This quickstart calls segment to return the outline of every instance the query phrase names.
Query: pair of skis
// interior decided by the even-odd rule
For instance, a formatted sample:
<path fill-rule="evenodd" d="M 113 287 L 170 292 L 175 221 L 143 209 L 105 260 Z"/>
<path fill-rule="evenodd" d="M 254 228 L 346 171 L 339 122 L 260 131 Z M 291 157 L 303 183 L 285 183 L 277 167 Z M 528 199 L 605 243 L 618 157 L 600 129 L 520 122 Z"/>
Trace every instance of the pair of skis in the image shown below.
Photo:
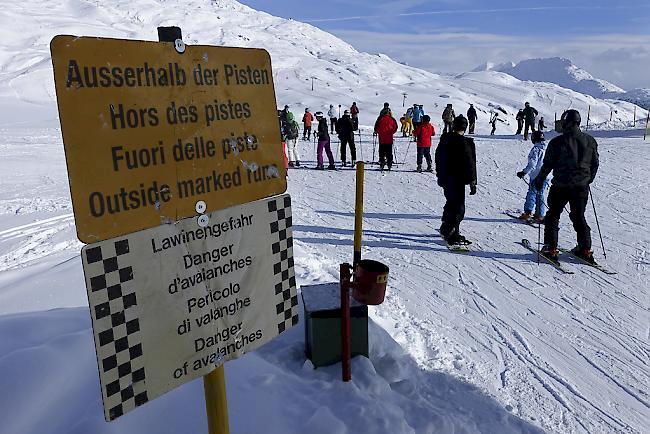
<path fill-rule="evenodd" d="M 537 254 L 547 262 L 554 266 L 557 269 L 565 274 L 574 274 L 574 271 L 558 261 L 546 255 L 539 250 L 533 247 L 529 240 L 525 239 L 522 239 L 521 244 L 531 251 Z M 608 269 L 600 264 L 590 262 L 575 254 L 571 250 L 565 249 L 559 249 L 560 252 L 569 256 L 579 263 L 589 266 L 609 275 L 617 274 L 616 272 Z"/>

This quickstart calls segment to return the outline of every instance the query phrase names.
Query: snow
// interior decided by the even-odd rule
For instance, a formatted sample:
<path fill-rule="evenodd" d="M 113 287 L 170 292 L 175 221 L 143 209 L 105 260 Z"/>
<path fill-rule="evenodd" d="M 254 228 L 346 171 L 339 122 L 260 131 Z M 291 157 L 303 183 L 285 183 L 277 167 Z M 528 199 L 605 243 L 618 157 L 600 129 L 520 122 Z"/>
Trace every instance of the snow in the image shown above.
<path fill-rule="evenodd" d="M 27 0 L 4 5 L 0 60 L 0 132 L 0 339 L 0 434 L 165 433 L 206 433 L 202 382 L 193 381 L 108 424 L 103 419 L 95 354 L 86 297 L 54 98 L 48 42 L 57 33 L 154 39 L 156 25 L 181 25 L 186 43 L 266 47 L 272 55 L 278 104 L 288 103 L 297 115 L 307 106 L 315 111 L 356 100 L 361 109 L 360 157 L 372 160 L 371 125 L 384 100 L 399 108 L 403 92 L 408 92 L 407 103 L 422 103 L 440 132 L 439 115 L 448 101 L 460 112 L 472 101 L 479 112 L 477 144 L 479 183 L 477 196 L 468 197 L 464 234 L 477 242 L 469 255 L 450 254 L 436 234 L 444 199 L 433 175 L 414 173 L 415 147 L 399 137 L 396 142 L 397 170 L 384 175 L 367 168 L 363 257 L 382 260 L 392 268 L 385 303 L 370 309 L 370 358 L 354 358 L 351 383 L 340 382 L 340 364 L 314 370 L 305 359 L 302 322 L 256 352 L 226 364 L 231 433 L 495 433 L 546 432 L 574 433 L 645 432 L 650 424 L 650 331 L 649 296 L 650 236 L 647 231 L 650 160 L 639 126 L 632 128 L 632 103 L 603 100 L 549 83 L 527 82 L 493 70 L 444 77 L 396 63 L 387 57 L 359 53 L 347 44 L 311 26 L 257 12 L 230 0 L 69 2 Z M 514 175 L 524 166 L 530 145 L 514 135 L 514 112 L 528 100 L 551 125 L 555 113 L 570 107 L 590 112 L 601 156 L 601 168 L 592 189 L 608 256 L 604 261 L 592 210 L 587 213 L 597 258 L 619 273 L 613 277 L 574 263 L 576 275 L 562 275 L 517 244 L 524 237 L 536 242 L 536 229 L 511 221 L 502 210 L 522 207 L 527 186 Z M 339 263 L 352 260 L 354 177 L 352 170 L 322 171 L 290 170 L 289 189 L 293 202 L 296 274 L 299 286 L 337 281 Z M 486 136 L 489 111 L 499 109 L 507 113 L 495 136 Z M 575 239 L 566 215 L 562 217 L 560 243 L 571 248 Z M 313 143 L 299 142 L 305 165 L 314 166 Z"/>

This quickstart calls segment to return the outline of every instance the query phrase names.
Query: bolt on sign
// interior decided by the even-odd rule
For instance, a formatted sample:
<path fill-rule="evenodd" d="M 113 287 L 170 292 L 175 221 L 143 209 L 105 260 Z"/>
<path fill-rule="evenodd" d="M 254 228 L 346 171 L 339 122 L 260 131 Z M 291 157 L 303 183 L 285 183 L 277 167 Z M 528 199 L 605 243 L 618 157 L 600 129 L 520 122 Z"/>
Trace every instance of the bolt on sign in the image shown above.
<path fill-rule="evenodd" d="M 234 359 L 262 345 L 298 322 L 298 306 L 293 258 L 291 199 L 286 194 L 202 215 L 208 220 L 200 227 L 195 217 L 84 246 L 82 260 L 87 288 L 106 420 L 110 421 L 172 389 L 210 372 L 224 361 Z"/>
<path fill-rule="evenodd" d="M 196 201 L 202 200 L 209 204 L 208 212 L 286 192 L 286 181 L 278 123 L 270 57 L 267 50 L 208 46 L 187 46 L 169 43 L 69 36 L 56 36 L 50 43 L 59 113 L 78 237 L 86 243 L 104 240 L 194 215 Z"/>

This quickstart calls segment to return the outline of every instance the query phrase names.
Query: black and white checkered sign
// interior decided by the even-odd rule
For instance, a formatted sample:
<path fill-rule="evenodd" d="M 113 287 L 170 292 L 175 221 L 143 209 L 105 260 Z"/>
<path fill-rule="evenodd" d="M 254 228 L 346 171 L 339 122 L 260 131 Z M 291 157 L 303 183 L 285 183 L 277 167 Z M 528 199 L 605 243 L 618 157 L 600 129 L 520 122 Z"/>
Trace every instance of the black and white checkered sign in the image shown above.
<path fill-rule="evenodd" d="M 140 333 L 139 314 L 133 271 L 130 265 L 130 251 L 128 239 L 121 239 L 103 245 L 84 249 L 83 257 L 90 286 L 88 294 L 94 326 L 98 363 L 103 375 L 100 376 L 104 406 L 107 410 L 107 419 L 112 420 L 132 409 L 148 401 L 142 343 L 142 337 Z"/>
<path fill-rule="evenodd" d="M 274 264 L 273 266 L 276 301 L 276 311 L 278 315 L 278 333 L 282 333 L 286 329 L 298 323 L 298 304 L 294 271 L 292 226 L 291 205 L 290 195 L 269 200 L 267 204 L 269 212 L 272 216 L 275 215 L 270 224 L 270 229 L 273 241 L 272 250 Z"/>
<path fill-rule="evenodd" d="M 294 270 L 291 201 L 287 194 L 203 215 L 201 226 L 195 217 L 84 246 L 82 256 L 93 329 L 106 420 L 112 420 L 182 384 L 209 373 L 220 364 L 254 350 L 299 322 L 298 303 Z"/>

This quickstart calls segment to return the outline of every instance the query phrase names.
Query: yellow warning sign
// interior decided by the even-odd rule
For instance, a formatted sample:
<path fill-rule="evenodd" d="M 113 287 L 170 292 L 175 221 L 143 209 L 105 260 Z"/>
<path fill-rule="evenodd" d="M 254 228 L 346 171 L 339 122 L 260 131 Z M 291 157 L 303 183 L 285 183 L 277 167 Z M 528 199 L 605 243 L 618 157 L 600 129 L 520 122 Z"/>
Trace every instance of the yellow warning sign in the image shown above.
<path fill-rule="evenodd" d="M 205 212 L 210 212 L 281 193 L 286 190 L 286 180 L 270 57 L 266 50 L 207 46 L 185 46 L 181 44 L 68 36 L 57 36 L 50 42 L 59 112 L 78 237 L 82 242 L 91 243 L 148 228 Z"/>

